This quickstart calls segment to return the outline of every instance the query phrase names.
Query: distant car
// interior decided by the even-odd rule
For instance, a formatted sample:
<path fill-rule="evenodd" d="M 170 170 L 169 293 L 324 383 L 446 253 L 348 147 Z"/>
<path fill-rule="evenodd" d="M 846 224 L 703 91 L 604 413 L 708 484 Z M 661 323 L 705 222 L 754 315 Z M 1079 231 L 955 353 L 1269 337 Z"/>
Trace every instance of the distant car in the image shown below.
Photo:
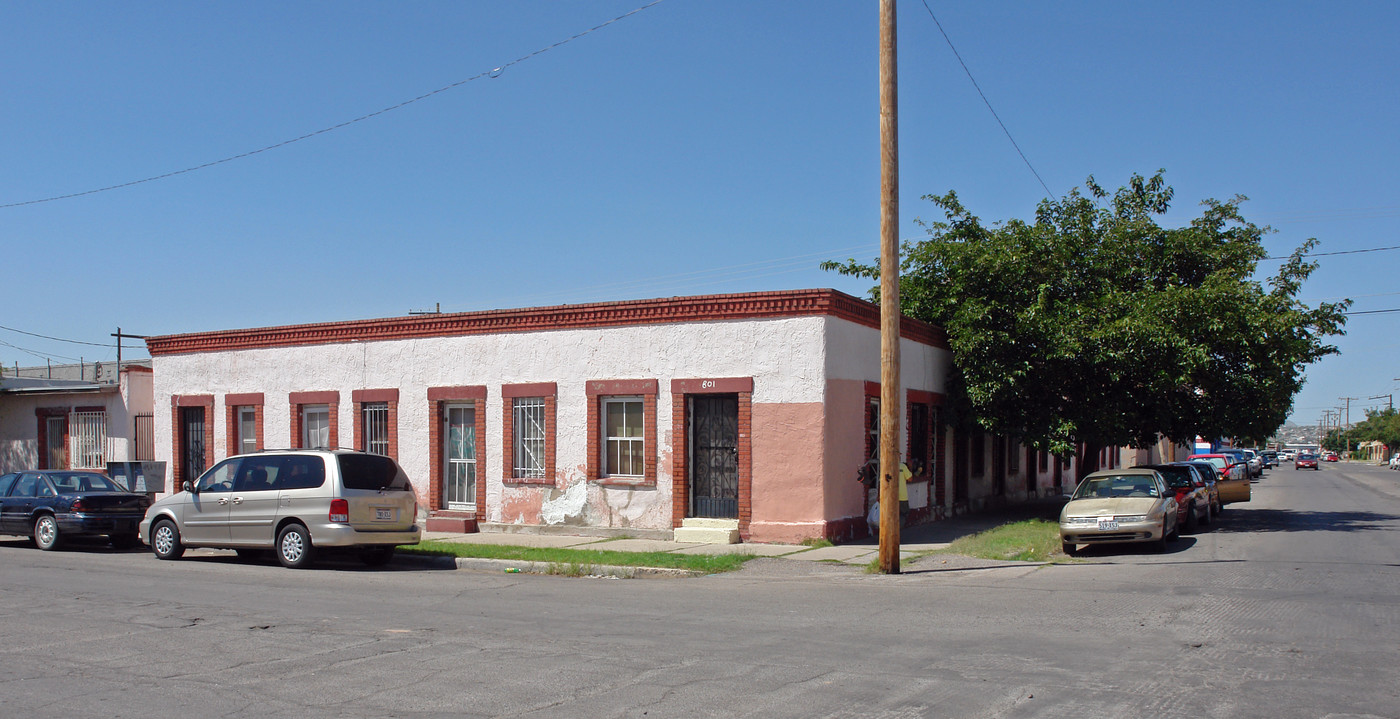
<path fill-rule="evenodd" d="M 1339 455 L 1334 452 L 1328 452 L 1323 455 L 1323 461 L 1334 462 L 1339 462 Z"/>
<path fill-rule="evenodd" d="M 1318 459 L 1316 455 L 1309 453 L 1300 453 L 1295 457 L 1294 466 L 1295 470 L 1307 468 L 1315 470 L 1319 470 Z"/>
<path fill-rule="evenodd" d="M 1253 476 L 1261 476 L 1267 465 L 1262 456 L 1254 450 L 1250 449 L 1242 449 Z"/>
<path fill-rule="evenodd" d="M 1210 463 L 1217 472 L 1218 489 L 1221 505 L 1225 504 L 1250 501 L 1251 495 L 1250 483 L 1245 464 L 1236 463 L 1233 455 L 1215 453 L 1211 454 L 1193 454 L 1188 457 L 1188 461 L 1200 460 Z"/>
<path fill-rule="evenodd" d="M 1292 461 L 1295 455 L 1294 451 L 1290 450 L 1284 450 L 1279 453 L 1279 459 L 1282 461 Z"/>
<path fill-rule="evenodd" d="M 1165 549 L 1166 542 L 1175 540 L 1179 534 L 1177 501 L 1158 472 L 1150 469 L 1116 469 L 1094 472 L 1082 480 L 1062 510 L 1060 518 L 1060 531 L 1063 551 L 1071 556 L 1077 553 L 1079 544 L 1147 542 L 1160 551 Z"/>
<path fill-rule="evenodd" d="M 1195 533 L 1199 525 L 1210 525 L 1213 517 L 1213 504 L 1205 483 L 1191 466 L 1187 465 L 1159 464 L 1161 465 L 1140 465 L 1134 468 L 1154 469 L 1161 474 L 1170 492 L 1174 494 L 1178 507 L 1178 523 L 1186 533 Z"/>
<path fill-rule="evenodd" d="M 1393 470 L 1400 470 L 1400 452 L 1395 452 L 1390 458 L 1388 467 Z"/>
<path fill-rule="evenodd" d="M 1261 456 L 1267 467 L 1273 468 L 1279 466 L 1279 452 L 1271 450 L 1267 450 L 1260 453 Z"/>
<path fill-rule="evenodd" d="M 136 546 L 138 524 L 151 502 L 145 495 L 131 492 L 104 474 L 93 471 L 59 470 L 37 470 L 0 475 L 0 533 L 29 536 L 41 550 L 58 549 L 67 537 L 78 535 L 106 535 L 116 549 Z"/>

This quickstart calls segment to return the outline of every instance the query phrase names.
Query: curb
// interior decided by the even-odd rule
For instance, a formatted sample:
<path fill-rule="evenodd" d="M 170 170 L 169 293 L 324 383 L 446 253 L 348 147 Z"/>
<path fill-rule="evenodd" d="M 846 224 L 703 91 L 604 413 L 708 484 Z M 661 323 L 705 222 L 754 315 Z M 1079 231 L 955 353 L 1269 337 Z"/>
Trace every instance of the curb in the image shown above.
<path fill-rule="evenodd" d="M 398 553 L 393 560 L 395 564 L 404 563 L 421 565 L 430 568 L 463 570 L 498 573 L 517 573 L 510 570 L 529 574 L 571 576 L 572 567 L 577 566 L 582 576 L 628 579 L 651 578 L 686 578 L 706 576 L 706 573 L 693 570 L 666 568 L 584 564 L 576 565 L 560 563 L 460 557 Z"/>

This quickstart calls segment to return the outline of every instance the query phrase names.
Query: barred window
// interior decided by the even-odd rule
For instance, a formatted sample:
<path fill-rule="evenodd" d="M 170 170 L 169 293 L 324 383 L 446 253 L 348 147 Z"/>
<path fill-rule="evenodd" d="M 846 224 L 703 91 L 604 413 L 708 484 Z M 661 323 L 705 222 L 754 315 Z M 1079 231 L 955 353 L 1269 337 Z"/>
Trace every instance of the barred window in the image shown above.
<path fill-rule="evenodd" d="M 543 397 L 521 397 L 512 399 L 513 423 L 513 476 L 517 478 L 545 478 L 546 452 L 545 401 Z"/>
<path fill-rule="evenodd" d="M 385 456 L 389 456 L 389 407 L 387 402 L 367 402 L 362 405 L 362 451 Z"/>
<path fill-rule="evenodd" d="M 106 442 L 106 411 L 75 411 L 70 414 L 70 456 L 73 469 L 98 469 L 105 470 L 106 466 L 105 446 Z"/>

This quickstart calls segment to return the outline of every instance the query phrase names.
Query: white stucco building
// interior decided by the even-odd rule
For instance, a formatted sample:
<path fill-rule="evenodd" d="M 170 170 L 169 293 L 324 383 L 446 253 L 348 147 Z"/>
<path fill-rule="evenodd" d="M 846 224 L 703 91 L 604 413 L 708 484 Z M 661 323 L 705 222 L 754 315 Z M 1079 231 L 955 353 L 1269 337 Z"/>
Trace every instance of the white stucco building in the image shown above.
<path fill-rule="evenodd" d="M 87 365 L 96 370 L 88 380 L 86 373 L 71 374 L 66 366 L 47 368 L 25 368 L 14 376 L 0 377 L 0 473 L 38 469 L 107 469 L 107 463 L 151 458 L 152 372 L 145 363 L 133 362 L 115 366 Z M 85 377 L 81 379 L 67 379 L 68 375 Z M 58 370 L 41 374 L 42 369 Z"/>
<path fill-rule="evenodd" d="M 430 530 L 529 529 L 667 537 L 701 520 L 736 530 L 745 541 L 775 542 L 865 536 L 868 496 L 855 471 L 876 448 L 880 373 L 879 307 L 834 290 L 821 289 L 659 299 L 379 319 L 163 336 L 147 339 L 154 370 L 156 415 L 155 454 L 171 463 L 172 488 L 227 455 L 262 448 L 339 445 L 395 456 L 413 481 Z M 902 446 L 917 475 L 909 487 L 912 522 L 933 519 L 1001 497 L 1041 496 L 1060 483 L 1061 465 L 1002 440 L 945 431 L 941 410 L 951 356 L 942 330 L 905 318 L 901 342 Z"/>

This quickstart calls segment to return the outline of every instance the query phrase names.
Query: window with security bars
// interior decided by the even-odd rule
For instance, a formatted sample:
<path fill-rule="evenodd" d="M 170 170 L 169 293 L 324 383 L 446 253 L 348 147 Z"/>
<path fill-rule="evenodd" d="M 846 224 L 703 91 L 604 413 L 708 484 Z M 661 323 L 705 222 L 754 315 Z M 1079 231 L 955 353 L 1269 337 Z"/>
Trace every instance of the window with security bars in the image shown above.
<path fill-rule="evenodd" d="M 74 469 L 106 469 L 106 415 L 105 411 L 77 411 L 70 414 L 69 422 L 70 434 L 70 460 Z"/>
<path fill-rule="evenodd" d="M 545 401 L 543 397 L 522 397 L 513 399 L 512 409 L 513 415 L 513 476 L 517 478 L 545 478 L 546 452 Z"/>
<path fill-rule="evenodd" d="M 605 433 L 603 468 L 606 476 L 643 477 L 645 472 L 645 453 L 643 401 L 641 397 L 626 397 L 604 399 Z"/>
<path fill-rule="evenodd" d="M 388 419 L 389 411 L 388 402 L 369 402 L 362 405 L 362 451 L 385 456 L 389 456 L 389 424 Z"/>

